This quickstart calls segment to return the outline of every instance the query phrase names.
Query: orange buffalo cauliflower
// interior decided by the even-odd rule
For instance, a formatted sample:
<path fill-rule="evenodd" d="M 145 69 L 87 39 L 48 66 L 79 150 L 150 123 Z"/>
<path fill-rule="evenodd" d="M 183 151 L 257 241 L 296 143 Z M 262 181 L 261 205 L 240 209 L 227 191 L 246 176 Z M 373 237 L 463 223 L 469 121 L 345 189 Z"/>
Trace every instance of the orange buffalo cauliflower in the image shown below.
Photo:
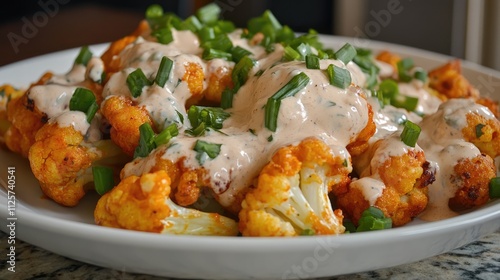
<path fill-rule="evenodd" d="M 118 228 L 167 234 L 206 235 L 234 236 L 238 234 L 238 227 L 235 221 L 216 213 L 206 213 L 198 210 L 182 207 L 176 204 L 170 199 L 171 181 L 166 171 L 161 170 L 153 173 L 146 173 L 139 177 L 134 175 L 125 178 L 114 188 L 100 198 L 94 212 L 95 222 L 99 225 Z"/>
<path fill-rule="evenodd" d="M 331 149 L 320 140 L 309 137 L 296 146 L 283 147 L 276 152 L 269 163 L 261 170 L 256 187 L 248 191 L 242 203 L 242 209 L 239 214 L 239 228 L 243 236 L 295 236 L 303 234 L 313 234 L 322 235 L 343 233 L 345 229 L 342 223 L 343 217 L 341 209 L 333 210 L 328 194 L 335 188 L 340 188 L 349 183 L 350 179 L 348 175 L 352 169 L 348 159 L 334 155 Z"/>
<path fill-rule="evenodd" d="M 0 87 L 0 143 L 5 143 L 5 135 L 11 124 L 8 119 L 7 112 L 7 104 L 12 100 L 18 98 L 23 95 L 24 91 L 16 89 L 10 85 L 6 84 L 1 86 Z"/>
<path fill-rule="evenodd" d="M 379 140 L 373 144 L 367 152 L 360 158 L 354 158 L 354 164 L 360 177 L 352 182 L 345 193 L 337 192 L 336 201 L 337 205 L 353 223 L 357 224 L 363 212 L 371 206 L 375 206 L 384 212 L 385 216 L 391 218 L 394 226 L 400 226 L 409 222 L 426 208 L 428 201 L 428 185 L 434 181 L 434 171 L 426 160 L 424 153 L 419 147 L 413 148 L 408 146 L 401 141 L 398 133 L 394 133 L 390 138 Z"/>
<path fill-rule="evenodd" d="M 121 153 L 118 148 L 111 144 L 109 140 L 102 140 L 92 143 L 86 142 L 81 132 L 76 130 L 73 126 L 66 126 L 62 127 L 55 123 L 50 123 L 45 125 L 37 132 L 34 143 L 29 151 L 29 159 L 32 171 L 39 182 L 43 193 L 58 203 L 65 206 L 75 206 L 88 190 L 92 188 L 90 183 L 93 181 L 92 170 L 92 165 L 98 163 L 96 161 L 113 158 L 118 159 Z"/>
<path fill-rule="evenodd" d="M 470 98 L 476 100 L 479 96 L 479 91 L 473 87 L 465 77 L 461 73 L 461 64 L 460 60 L 454 60 L 450 62 L 429 72 L 429 86 L 433 89 L 440 93 L 444 98 Z"/>

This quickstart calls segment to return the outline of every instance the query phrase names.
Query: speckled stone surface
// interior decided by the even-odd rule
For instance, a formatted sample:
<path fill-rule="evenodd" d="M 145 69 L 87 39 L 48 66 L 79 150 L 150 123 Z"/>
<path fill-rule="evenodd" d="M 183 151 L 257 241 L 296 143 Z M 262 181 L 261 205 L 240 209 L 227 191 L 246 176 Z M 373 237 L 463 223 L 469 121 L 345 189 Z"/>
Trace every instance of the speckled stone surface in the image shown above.
<path fill-rule="evenodd" d="M 403 280 L 438 279 L 460 279 L 469 280 L 478 279 L 483 280 L 500 279 L 500 231 L 488 235 L 477 241 L 447 253 L 417 262 L 379 270 L 322 279 L 336 279 L 340 280 L 355 279 L 399 279 Z M 69 259 L 20 241 L 16 239 L 16 251 L 17 255 L 16 266 L 16 272 L 7 271 L 8 265 L 5 260 L 7 252 L 7 235 L 0 231 L 1 256 L 0 271 L 0 279 L 87 279 L 91 280 L 118 279 L 169 279 L 145 275 L 140 275 L 98 267 Z"/>

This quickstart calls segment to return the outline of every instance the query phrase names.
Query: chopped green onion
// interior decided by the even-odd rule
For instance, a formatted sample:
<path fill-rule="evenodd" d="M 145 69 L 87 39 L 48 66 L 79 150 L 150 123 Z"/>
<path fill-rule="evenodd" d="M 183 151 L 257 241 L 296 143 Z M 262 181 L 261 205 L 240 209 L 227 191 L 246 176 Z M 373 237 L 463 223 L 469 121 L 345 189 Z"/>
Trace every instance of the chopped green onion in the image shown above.
<path fill-rule="evenodd" d="M 251 34 L 255 34 L 262 31 L 263 28 L 267 25 L 271 26 L 274 30 L 278 30 L 282 29 L 282 26 L 272 13 L 271 11 L 267 10 L 259 17 L 256 17 L 249 20 L 248 25 L 247 27 Z"/>
<path fill-rule="evenodd" d="M 406 145 L 411 147 L 415 147 L 416 144 L 421 131 L 421 127 L 416 124 L 408 120 L 404 123 L 404 128 L 400 136 L 400 138 Z"/>
<path fill-rule="evenodd" d="M 271 134 L 267 139 L 268 142 L 272 142 L 273 140 L 273 135 Z"/>
<path fill-rule="evenodd" d="M 412 59 L 410 58 L 406 58 L 397 62 L 397 67 L 398 71 L 399 79 L 404 82 L 408 82 L 411 81 L 412 78 L 410 74 L 408 73 L 411 68 L 413 67 L 414 63 Z"/>
<path fill-rule="evenodd" d="M 232 41 L 229 38 L 227 34 L 224 33 L 216 35 L 213 39 L 201 43 L 201 47 L 205 49 L 214 49 L 226 52 L 230 52 L 233 47 Z"/>
<path fill-rule="evenodd" d="M 360 56 L 367 57 L 365 56 L 370 56 L 372 54 L 372 50 L 364 48 L 356 48 L 356 52 L 358 57 Z"/>
<path fill-rule="evenodd" d="M 188 118 L 190 121 L 192 129 L 186 130 L 186 132 L 194 136 L 202 136 L 206 130 L 211 129 L 218 130 L 222 128 L 224 120 L 228 118 L 230 114 L 221 108 L 197 106 L 194 105 L 189 108 L 188 113 Z"/>
<path fill-rule="evenodd" d="M 186 19 L 179 25 L 179 29 L 182 30 L 189 30 L 195 33 L 202 28 L 202 25 L 198 18 L 195 16 L 191 16 Z"/>
<path fill-rule="evenodd" d="M 284 42 L 286 43 L 292 41 L 294 38 L 295 40 L 295 34 L 293 30 L 288 26 L 285 25 L 285 26 L 277 31 L 275 42 Z"/>
<path fill-rule="evenodd" d="M 281 100 L 288 97 L 294 96 L 298 92 L 307 86 L 310 81 L 310 79 L 305 73 L 301 72 L 293 77 L 290 81 L 281 88 L 274 94 L 268 100 L 265 107 L 265 127 L 274 132 L 275 132 L 277 127 L 277 121 Z"/>
<path fill-rule="evenodd" d="M 114 187 L 115 183 L 114 179 L 113 170 L 112 168 L 103 166 L 93 166 L 92 171 L 95 189 L 96 191 L 99 195 L 103 195 Z"/>
<path fill-rule="evenodd" d="M 338 50 L 335 54 L 336 59 L 340 60 L 346 64 L 352 60 L 356 55 L 356 50 L 351 44 L 347 43 L 345 45 Z"/>
<path fill-rule="evenodd" d="M 156 146 L 157 147 L 168 143 L 173 137 L 177 136 L 179 132 L 178 129 L 177 124 L 173 123 L 166 128 L 161 132 L 154 137 L 154 142 Z"/>
<path fill-rule="evenodd" d="M 236 28 L 233 22 L 229 21 L 222 20 L 218 20 L 213 26 L 216 34 L 227 33 L 225 34 L 233 32 Z"/>
<path fill-rule="evenodd" d="M 309 69 L 320 69 L 320 61 L 319 57 L 315 55 L 310 54 L 306 56 L 306 67 Z"/>
<path fill-rule="evenodd" d="M 221 103 L 220 105 L 222 109 L 227 109 L 232 107 L 233 99 L 234 95 L 234 91 L 231 89 L 227 88 L 222 92 L 221 97 Z"/>
<path fill-rule="evenodd" d="M 390 100 L 390 104 L 398 108 L 403 108 L 409 111 L 414 111 L 416 108 L 418 104 L 419 98 L 400 94 L 397 95 L 396 95 Z"/>
<path fill-rule="evenodd" d="M 151 35 L 157 38 L 158 42 L 162 44 L 168 44 L 172 42 L 174 40 L 172 32 L 170 27 L 163 27 L 165 28 L 160 28 L 156 30 L 152 31 Z"/>
<path fill-rule="evenodd" d="M 426 71 L 422 69 L 420 69 L 414 72 L 414 78 L 421 81 L 425 83 L 427 81 L 427 77 L 428 75 Z"/>
<path fill-rule="evenodd" d="M 73 111 L 80 111 L 86 114 L 87 120 L 90 124 L 98 109 L 98 104 L 97 104 L 95 96 L 91 90 L 84 88 L 77 88 L 74 92 L 70 100 L 69 105 L 69 109 Z"/>
<path fill-rule="evenodd" d="M 246 49 L 243 48 L 239 46 L 235 46 L 231 51 L 231 52 L 233 59 L 234 62 L 237 63 L 245 56 L 253 55 L 252 54 L 252 53 Z"/>
<path fill-rule="evenodd" d="M 352 233 L 356 232 L 356 227 L 352 221 L 344 218 L 343 223 L 344 228 L 345 226 L 345 233 Z"/>
<path fill-rule="evenodd" d="M 155 81 L 160 87 L 164 87 L 165 83 L 168 81 L 171 71 L 173 65 L 173 61 L 167 57 L 163 56 L 156 76 Z"/>
<path fill-rule="evenodd" d="M 255 61 L 247 56 L 244 56 L 234 67 L 232 73 L 232 80 L 234 84 L 235 91 L 239 90 L 240 87 L 246 82 L 248 78 L 248 74 L 253 67 L 255 62 Z"/>
<path fill-rule="evenodd" d="M 210 60 L 218 58 L 220 59 L 229 60 L 227 61 L 232 60 L 232 54 L 230 53 L 219 50 L 213 49 L 209 48 L 211 49 L 205 49 L 202 55 L 202 58 L 206 60 Z"/>
<path fill-rule="evenodd" d="M 219 155 L 222 144 L 211 143 L 200 140 L 197 140 L 193 149 L 193 150 L 197 152 L 197 153 L 196 157 L 200 164 L 200 165 L 204 165 L 203 164 L 207 158 L 205 157 L 207 156 L 212 159 L 216 158 Z"/>
<path fill-rule="evenodd" d="M 91 123 L 93 119 L 99 108 L 97 102 L 93 102 L 89 107 L 87 111 L 85 112 L 87 117 L 87 119 L 86 117 L 88 123 Z"/>
<path fill-rule="evenodd" d="M 163 14 L 163 7 L 157 4 L 152 4 L 154 5 L 150 5 L 146 10 L 146 11 L 145 15 L 146 19 L 157 18 L 162 16 Z"/>
<path fill-rule="evenodd" d="M 301 56 L 299 52 L 298 52 L 290 46 L 286 46 L 284 49 L 284 59 L 287 61 L 300 60 Z"/>
<path fill-rule="evenodd" d="M 215 3 L 211 3 L 209 4 L 204 6 L 198 9 L 196 13 L 197 18 L 202 22 L 206 24 L 211 24 L 215 23 L 218 19 L 221 13 L 221 8 Z"/>
<path fill-rule="evenodd" d="M 378 92 L 381 92 L 384 98 L 391 99 L 395 96 L 399 94 L 399 89 L 398 85 L 395 81 L 390 79 L 386 79 L 380 83 L 378 88 Z"/>
<path fill-rule="evenodd" d="M 149 123 L 144 123 L 139 127 L 140 135 L 139 143 L 134 152 L 134 158 L 140 157 L 144 157 L 148 156 L 155 147 L 154 139 L 155 137 L 154 131 Z"/>
<path fill-rule="evenodd" d="M 150 80 L 146 77 L 141 68 L 139 68 L 131 72 L 127 77 L 126 82 L 130 91 L 132 96 L 134 97 L 138 97 L 141 95 L 143 87 L 145 86 L 149 86 L 152 84 Z"/>
<path fill-rule="evenodd" d="M 88 46 L 83 46 L 80 50 L 80 51 L 76 58 L 74 63 L 76 64 L 80 64 L 86 66 L 91 58 L 92 58 L 92 52 L 90 51 Z"/>
<path fill-rule="evenodd" d="M 480 138 L 483 135 L 482 128 L 486 126 L 483 124 L 477 124 L 475 127 L 476 138 Z"/>
<path fill-rule="evenodd" d="M 500 198 L 500 177 L 494 177 L 496 178 L 492 178 L 489 183 L 489 194 L 490 198 Z"/>
<path fill-rule="evenodd" d="M 204 42 L 215 38 L 215 31 L 213 27 L 209 27 L 205 26 L 198 31 L 198 35 L 200 38 L 201 42 Z"/>
<path fill-rule="evenodd" d="M 300 234 L 302 236 L 313 236 L 315 235 L 315 231 L 312 229 L 309 228 L 302 230 Z"/>
<path fill-rule="evenodd" d="M 351 83 L 351 76 L 349 71 L 345 69 L 336 66 L 332 64 L 330 64 L 327 68 L 327 73 L 329 77 L 330 84 L 339 88 L 344 89 L 350 85 Z"/>
<path fill-rule="evenodd" d="M 310 45 L 305 43 L 301 43 L 296 49 L 297 51 L 301 56 L 301 60 L 305 60 L 305 57 L 313 52 Z"/>
<path fill-rule="evenodd" d="M 361 217 L 358 222 L 357 232 L 369 231 L 387 229 L 392 227 L 392 219 L 385 217 L 384 213 L 378 208 L 373 206 L 371 206 L 363 212 Z"/>

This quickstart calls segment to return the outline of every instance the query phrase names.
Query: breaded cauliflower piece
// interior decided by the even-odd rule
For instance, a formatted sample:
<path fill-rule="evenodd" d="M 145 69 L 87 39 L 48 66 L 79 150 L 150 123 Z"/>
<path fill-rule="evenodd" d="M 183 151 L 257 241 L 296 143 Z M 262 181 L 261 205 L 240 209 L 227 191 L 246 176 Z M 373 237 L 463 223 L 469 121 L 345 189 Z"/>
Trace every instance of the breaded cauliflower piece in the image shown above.
<path fill-rule="evenodd" d="M 454 60 L 442 66 L 432 70 L 428 73 L 429 79 L 429 87 L 439 92 L 443 97 L 448 98 L 470 98 L 476 101 L 479 97 L 479 91 L 473 87 L 465 77 L 461 73 L 461 64 L 460 60 Z"/>
<path fill-rule="evenodd" d="M 25 91 L 16 89 L 12 86 L 8 84 L 0 86 L 0 143 L 5 143 L 5 134 L 11 125 L 8 119 L 7 112 L 7 105 L 10 100 L 16 99 L 23 95 Z"/>
<path fill-rule="evenodd" d="M 337 193 L 336 200 L 337 205 L 356 225 L 364 211 L 371 206 L 375 206 L 383 211 L 385 216 L 391 218 L 394 226 L 401 226 L 409 222 L 426 208 L 428 201 L 428 185 L 434 181 L 434 171 L 426 160 L 424 153 L 419 147 L 412 148 L 403 143 L 399 138 L 399 133 L 395 133 L 389 138 L 379 140 L 372 145 L 367 153 L 361 158 L 354 158 L 357 171 L 360 175 L 360 179 L 354 180 L 349 186 L 345 193 Z"/>
<path fill-rule="evenodd" d="M 295 146 L 283 147 L 276 152 L 269 163 L 261 170 L 256 187 L 248 191 L 242 203 L 242 209 L 239 214 L 239 228 L 243 236 L 295 236 L 307 233 L 312 230 L 316 235 L 339 234 L 343 233 L 345 229 L 342 223 L 343 217 L 341 209 L 333 210 L 330 202 L 329 195 L 333 188 L 340 188 L 349 183 L 350 164 L 346 164 L 346 159 L 334 155 L 331 149 L 321 141 L 315 138 L 307 138 Z"/>
<path fill-rule="evenodd" d="M 45 125 L 37 132 L 34 143 L 29 151 L 30 166 L 34 175 L 38 180 L 44 194 L 58 203 L 65 206 L 75 206 L 84 195 L 88 189 L 85 185 L 93 181 L 92 170 L 92 163 L 103 157 L 103 152 L 85 143 L 83 135 L 72 126 L 61 127 L 56 123 L 50 123 Z"/>
<path fill-rule="evenodd" d="M 112 96 L 103 102 L 101 109 L 101 112 L 111 126 L 110 133 L 111 138 L 127 155 L 132 156 L 134 155 L 134 151 L 138 144 L 140 136 L 139 127 L 145 123 L 153 124 L 148 112 L 143 107 L 135 106 L 132 100 L 122 96 Z"/>
<path fill-rule="evenodd" d="M 467 125 L 462 129 L 462 133 L 465 141 L 473 143 L 481 152 L 486 154 L 493 158 L 497 157 L 500 153 L 500 122 L 497 118 L 491 117 L 487 117 L 476 112 L 470 112 L 466 114 Z"/>
<path fill-rule="evenodd" d="M 233 220 L 216 213 L 207 213 L 177 205 L 170 199 L 171 181 L 166 171 L 161 170 L 153 173 L 146 173 L 139 177 L 133 175 L 124 179 L 114 188 L 100 198 L 94 212 L 95 222 L 99 225 L 118 228 L 167 234 L 234 236 L 238 234 L 237 223 Z"/>
<path fill-rule="evenodd" d="M 401 57 L 399 55 L 392 53 L 388 51 L 382 51 L 376 56 L 376 60 L 378 60 L 386 63 L 392 66 L 393 69 L 396 74 L 398 69 L 397 67 L 397 63 L 401 60 Z"/>
<path fill-rule="evenodd" d="M 489 201 L 489 183 L 492 178 L 496 177 L 495 165 L 493 159 L 487 155 L 481 154 L 474 158 L 465 158 L 459 161 L 453 168 L 454 172 L 450 181 L 455 184 L 456 190 L 453 197 L 449 199 L 448 204 L 449 208 L 454 211 L 460 211 L 483 205 Z"/>
<path fill-rule="evenodd" d="M 233 68 L 228 66 L 221 66 L 216 68 L 216 70 L 208 74 L 208 84 L 204 94 L 205 99 L 216 104 L 220 104 L 221 100 L 222 93 L 226 88 L 230 89 L 234 87 L 231 75 Z M 209 64 L 214 60 L 208 62 Z M 210 64 L 208 68 L 210 69 Z"/>

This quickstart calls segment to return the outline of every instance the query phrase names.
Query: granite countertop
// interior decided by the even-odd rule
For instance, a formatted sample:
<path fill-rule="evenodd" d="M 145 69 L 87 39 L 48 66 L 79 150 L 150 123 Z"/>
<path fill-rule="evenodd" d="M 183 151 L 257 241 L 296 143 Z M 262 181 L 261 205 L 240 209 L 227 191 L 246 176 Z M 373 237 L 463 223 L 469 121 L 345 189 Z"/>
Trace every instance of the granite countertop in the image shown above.
<path fill-rule="evenodd" d="M 500 279 L 500 229 L 494 233 L 488 235 L 475 242 L 449 252 L 417 262 L 384 269 L 330 278 L 326 279 L 403 279 L 407 280 L 414 279 L 465 279 L 469 280 L 476 279 Z M 16 245 L 17 250 L 16 272 L 13 273 L 7 270 L 7 265 L 5 261 L 0 262 L 0 279 L 90 279 L 94 280 L 109 279 L 169 279 L 164 278 L 135 274 L 94 266 L 60 256 L 45 250 L 17 240 Z M 2 260 L 6 253 L 7 235 L 0 230 L 0 242 L 2 249 Z"/>

